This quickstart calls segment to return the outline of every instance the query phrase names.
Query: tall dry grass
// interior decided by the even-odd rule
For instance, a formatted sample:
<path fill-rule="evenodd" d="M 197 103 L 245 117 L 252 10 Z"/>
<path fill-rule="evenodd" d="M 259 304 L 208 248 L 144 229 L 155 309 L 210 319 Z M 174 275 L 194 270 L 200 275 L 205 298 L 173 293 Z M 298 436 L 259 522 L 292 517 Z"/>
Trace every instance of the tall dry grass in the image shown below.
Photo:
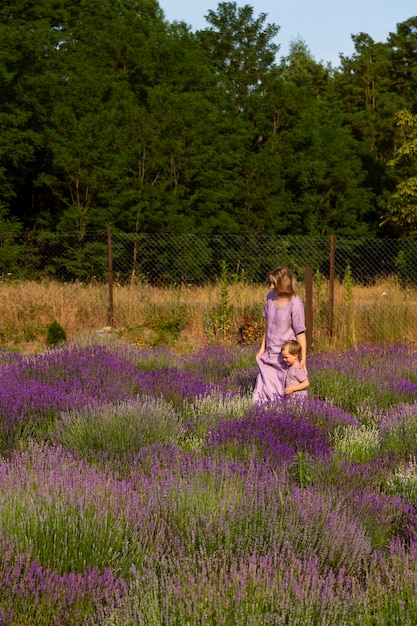
<path fill-rule="evenodd" d="M 44 282 L 40 283 L 29 281 L 25 282 L 9 282 L 0 284 L 1 313 L 0 318 L 0 342 L 4 348 L 36 349 L 44 344 L 47 326 L 54 320 L 59 321 L 64 327 L 69 338 L 86 328 L 97 328 L 104 325 L 106 317 L 106 293 L 102 286 L 87 286 L 80 284 L 63 284 L 51 282 Z"/>
<path fill-rule="evenodd" d="M 353 285 L 352 301 L 349 301 L 347 286 L 342 283 L 335 282 L 334 312 L 334 330 L 332 344 L 342 348 L 356 345 L 357 343 L 386 341 L 391 342 L 415 342 L 417 338 L 417 287 L 402 287 L 394 276 L 381 281 L 372 286 Z M 318 323 L 317 330 L 321 329 Z"/>
<path fill-rule="evenodd" d="M 257 342 L 262 322 L 263 303 L 268 286 L 237 283 L 228 285 L 226 303 L 219 283 L 200 287 L 183 285 L 169 288 L 161 288 L 145 285 L 115 286 L 113 294 L 114 333 L 137 345 L 148 346 L 165 341 L 180 351 L 192 351 L 211 341 L 224 341 L 235 343 L 243 338 L 238 329 L 253 326 L 254 332 L 245 336 Z M 63 326 L 69 339 L 85 334 L 94 333 L 108 326 L 109 304 L 108 285 L 28 281 L 0 283 L 1 312 L 0 319 L 0 344 L 3 348 L 21 351 L 36 351 L 45 346 L 47 325 L 56 320 Z M 402 288 L 393 278 L 368 287 L 354 285 L 350 291 L 345 283 L 336 282 L 334 290 L 333 335 L 329 336 L 329 282 L 321 278 L 314 281 L 313 294 L 313 349 L 319 350 L 331 347 L 343 348 L 370 341 L 415 341 L 417 333 L 417 288 Z M 305 300 L 304 285 L 299 285 L 299 295 Z"/>

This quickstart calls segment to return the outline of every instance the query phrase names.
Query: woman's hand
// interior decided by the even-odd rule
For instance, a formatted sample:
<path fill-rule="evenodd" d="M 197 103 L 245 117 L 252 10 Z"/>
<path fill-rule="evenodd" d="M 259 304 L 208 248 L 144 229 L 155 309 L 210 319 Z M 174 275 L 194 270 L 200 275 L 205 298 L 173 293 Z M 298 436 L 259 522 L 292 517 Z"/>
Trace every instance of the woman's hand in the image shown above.
<path fill-rule="evenodd" d="M 256 360 L 259 360 L 266 350 L 266 329 L 263 334 L 263 335 L 260 347 L 256 355 Z"/>

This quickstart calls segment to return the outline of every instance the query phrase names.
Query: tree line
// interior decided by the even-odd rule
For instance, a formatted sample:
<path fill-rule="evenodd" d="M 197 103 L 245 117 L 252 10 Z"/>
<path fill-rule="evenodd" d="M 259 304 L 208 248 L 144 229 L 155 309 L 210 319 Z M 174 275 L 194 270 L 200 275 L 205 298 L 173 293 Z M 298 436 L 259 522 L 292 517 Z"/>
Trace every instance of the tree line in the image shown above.
<path fill-rule="evenodd" d="M 267 14 L 254 15 L 253 7 L 224 1 L 206 14 L 207 28 L 193 32 L 185 22 L 168 23 L 157 0 L 9 0 L 0 6 L 0 234 L 2 246 L 23 233 L 27 240 L 72 232 L 81 245 L 90 231 L 104 231 L 109 224 L 115 232 L 130 233 L 289 235 L 321 236 L 332 233 L 349 237 L 399 237 L 416 234 L 417 224 L 416 142 L 417 128 L 417 16 L 397 25 L 385 42 L 376 42 L 364 32 L 352 36 L 355 50 L 351 57 L 341 55 L 339 68 L 314 60 L 304 40 L 294 41 L 287 57 L 279 57 L 279 25 L 269 23 Z"/>

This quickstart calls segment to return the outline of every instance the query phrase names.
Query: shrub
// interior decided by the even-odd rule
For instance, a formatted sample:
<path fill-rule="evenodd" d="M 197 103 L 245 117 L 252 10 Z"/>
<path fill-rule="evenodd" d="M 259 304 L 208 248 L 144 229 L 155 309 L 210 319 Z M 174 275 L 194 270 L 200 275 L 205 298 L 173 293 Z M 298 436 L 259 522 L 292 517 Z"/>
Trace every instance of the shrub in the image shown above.
<path fill-rule="evenodd" d="M 54 321 L 50 323 L 47 327 L 46 344 L 50 346 L 65 342 L 68 338 L 64 329 L 58 321 L 54 320 Z"/>

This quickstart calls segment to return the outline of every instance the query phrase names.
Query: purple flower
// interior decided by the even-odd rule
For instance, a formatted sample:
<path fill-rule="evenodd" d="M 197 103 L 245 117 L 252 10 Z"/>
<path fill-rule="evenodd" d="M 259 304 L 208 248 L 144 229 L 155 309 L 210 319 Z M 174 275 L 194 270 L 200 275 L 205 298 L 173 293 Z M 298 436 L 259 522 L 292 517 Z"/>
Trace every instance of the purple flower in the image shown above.
<path fill-rule="evenodd" d="M 313 457 L 327 458 L 331 453 L 332 449 L 328 435 L 318 428 L 304 417 L 296 415 L 293 410 L 284 403 L 276 406 L 260 405 L 254 406 L 248 417 L 240 420 L 226 421 L 220 424 L 212 435 L 210 445 L 221 445 L 235 439 L 240 445 L 255 444 L 259 451 L 278 462 L 290 462 L 298 452 L 306 452 Z"/>

